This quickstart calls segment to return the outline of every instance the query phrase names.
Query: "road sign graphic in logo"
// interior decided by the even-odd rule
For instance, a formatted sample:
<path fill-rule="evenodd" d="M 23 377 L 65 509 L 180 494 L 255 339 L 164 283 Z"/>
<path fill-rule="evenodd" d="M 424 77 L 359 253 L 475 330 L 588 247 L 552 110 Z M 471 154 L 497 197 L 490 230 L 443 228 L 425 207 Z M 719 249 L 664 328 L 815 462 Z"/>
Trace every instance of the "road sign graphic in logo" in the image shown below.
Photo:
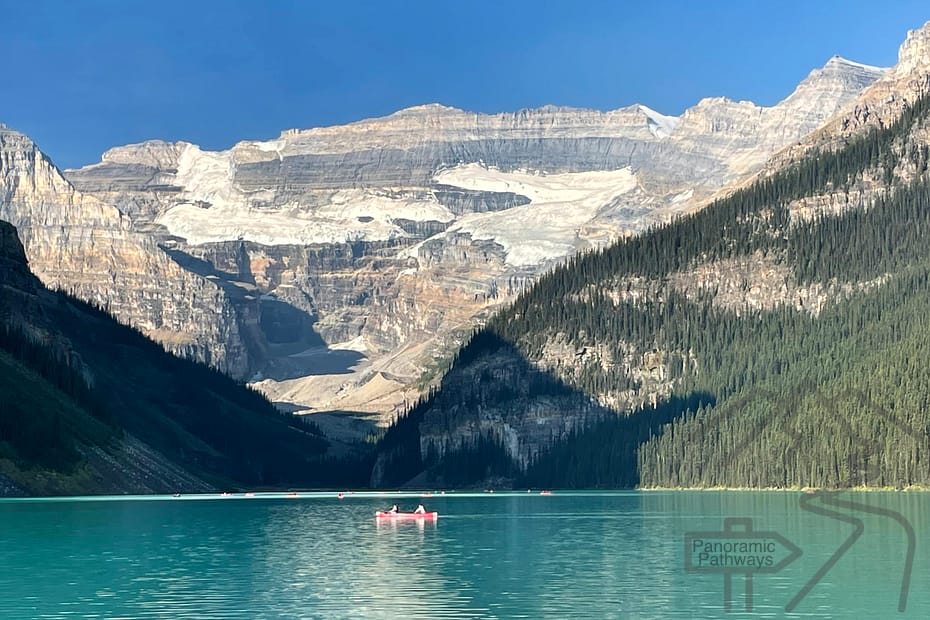
<path fill-rule="evenodd" d="M 729 611 L 732 606 L 732 578 L 734 574 L 745 576 L 745 607 L 747 611 L 752 611 L 752 576 L 757 573 L 776 573 L 802 555 L 802 550 L 775 531 L 753 531 L 752 518 L 725 518 L 723 531 L 689 532 L 685 534 L 685 568 L 688 573 L 718 573 L 724 575 L 724 607 Z"/>

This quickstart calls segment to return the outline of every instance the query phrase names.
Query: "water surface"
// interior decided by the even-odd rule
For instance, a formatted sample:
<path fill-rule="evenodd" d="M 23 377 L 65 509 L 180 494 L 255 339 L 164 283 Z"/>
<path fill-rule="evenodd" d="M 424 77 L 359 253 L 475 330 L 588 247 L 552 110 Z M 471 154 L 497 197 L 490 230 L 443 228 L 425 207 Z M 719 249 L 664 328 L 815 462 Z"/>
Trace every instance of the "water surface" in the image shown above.
<path fill-rule="evenodd" d="M 118 498 L 0 501 L 0 618 L 602 618 L 808 617 L 930 618 L 930 493 L 843 493 L 840 498 L 898 513 L 914 527 L 916 547 L 905 612 L 898 612 L 907 550 L 906 530 L 895 519 L 861 510 L 831 508 L 861 521 L 863 534 L 788 613 L 787 607 L 856 529 L 853 524 L 801 508 L 802 495 L 794 492 L 676 492 L 556 493 L 548 497 L 533 493 L 449 494 L 422 499 L 418 495 L 357 493 L 338 500 L 334 493 L 287 495 Z M 753 576 L 751 611 L 746 611 L 743 574 L 732 575 L 731 611 L 725 609 L 724 575 L 685 571 L 685 536 L 690 532 L 721 531 L 725 518 L 750 518 L 753 529 L 780 533 L 804 554 L 777 573 Z M 409 510 L 421 501 L 441 515 L 436 523 L 377 523 L 372 514 L 395 503 Z"/>

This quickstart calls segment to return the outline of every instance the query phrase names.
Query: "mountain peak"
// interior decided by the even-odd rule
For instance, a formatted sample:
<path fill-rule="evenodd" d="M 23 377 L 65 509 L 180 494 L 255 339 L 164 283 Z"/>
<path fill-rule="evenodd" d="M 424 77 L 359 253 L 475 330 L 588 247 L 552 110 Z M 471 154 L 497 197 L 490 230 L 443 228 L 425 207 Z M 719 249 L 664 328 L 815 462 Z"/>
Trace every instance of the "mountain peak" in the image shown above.
<path fill-rule="evenodd" d="M 799 87 L 823 81 L 848 80 L 865 83 L 873 82 L 887 72 L 888 68 L 869 65 L 849 60 L 838 55 L 834 55 L 821 68 L 812 70 L 804 80 L 800 83 Z"/>
<path fill-rule="evenodd" d="M 926 22 L 921 28 L 909 31 L 905 40 L 899 49 L 898 58 L 898 65 L 896 69 L 898 73 L 908 73 L 922 68 L 926 70 L 930 65 L 930 22 Z"/>
<path fill-rule="evenodd" d="M 391 116 L 424 115 L 422 114 L 433 115 L 431 114 L 464 113 L 461 109 L 445 105 L 437 102 L 433 102 L 404 108 L 390 115 Z"/>
<path fill-rule="evenodd" d="M 151 140 L 143 142 L 114 147 L 103 153 L 100 161 L 115 164 L 139 164 L 146 165 L 156 168 L 170 168 L 175 166 L 178 158 L 183 151 L 192 145 L 184 141 L 171 142 L 160 140 Z"/>
<path fill-rule="evenodd" d="M 837 55 L 833 55 L 822 68 L 812 70 L 805 79 L 801 81 L 796 89 L 788 99 L 819 97 L 822 93 L 850 89 L 857 92 L 861 91 L 882 77 L 889 69 L 873 66 L 846 59 Z"/>
<path fill-rule="evenodd" d="M 845 72 L 856 71 L 861 71 L 875 74 L 877 76 L 888 70 L 888 67 L 880 67 L 857 62 L 842 57 L 838 55 L 834 55 L 824 66 L 820 71 L 841 71 Z"/>
<path fill-rule="evenodd" d="M 22 139 L 25 139 L 31 142 L 33 141 L 21 132 L 8 125 L 4 123 L 0 123 L 0 132 L 7 134 L 11 134 Z"/>
<path fill-rule="evenodd" d="M 738 102 L 728 97 L 722 96 L 712 96 L 710 97 L 705 97 L 699 100 L 698 103 L 693 106 L 693 108 L 700 109 L 712 108 L 722 106 L 728 106 L 742 104 L 748 104 L 755 105 L 754 103 L 747 101 L 742 101 Z"/>

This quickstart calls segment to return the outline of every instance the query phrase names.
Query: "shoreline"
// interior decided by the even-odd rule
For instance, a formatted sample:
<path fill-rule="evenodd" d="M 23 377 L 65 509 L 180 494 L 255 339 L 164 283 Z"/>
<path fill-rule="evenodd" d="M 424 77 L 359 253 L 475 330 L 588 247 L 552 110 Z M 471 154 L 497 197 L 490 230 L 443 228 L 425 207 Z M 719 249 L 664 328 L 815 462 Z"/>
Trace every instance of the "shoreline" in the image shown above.
<path fill-rule="evenodd" d="M 911 485 L 906 487 L 895 487 L 891 486 L 881 487 L 862 486 L 837 488 L 815 487 L 732 487 L 726 486 L 704 487 L 639 487 L 634 490 L 645 492 L 682 491 L 724 491 L 745 492 L 749 491 L 772 492 L 798 492 L 807 493 L 830 492 L 929 492 L 930 487 L 918 485 Z"/>
<path fill-rule="evenodd" d="M 66 495 L 0 495 L 0 501 L 19 500 L 84 500 L 151 499 L 164 498 L 213 499 L 238 497 L 281 498 L 334 496 L 342 499 L 355 495 L 368 498 L 383 496 L 418 496 L 433 499 L 464 494 L 493 496 L 498 495 L 512 496 L 572 494 L 581 493 L 622 493 L 703 492 L 770 492 L 817 494 L 822 492 L 831 493 L 890 493 L 921 493 L 930 492 L 930 487 L 917 485 L 902 488 L 882 487 L 818 488 L 812 487 L 682 487 L 604 488 L 545 488 L 521 490 L 500 488 L 495 490 L 470 488 L 422 489 L 302 489 L 295 488 L 277 489 L 216 491 L 177 493 L 150 493 Z"/>

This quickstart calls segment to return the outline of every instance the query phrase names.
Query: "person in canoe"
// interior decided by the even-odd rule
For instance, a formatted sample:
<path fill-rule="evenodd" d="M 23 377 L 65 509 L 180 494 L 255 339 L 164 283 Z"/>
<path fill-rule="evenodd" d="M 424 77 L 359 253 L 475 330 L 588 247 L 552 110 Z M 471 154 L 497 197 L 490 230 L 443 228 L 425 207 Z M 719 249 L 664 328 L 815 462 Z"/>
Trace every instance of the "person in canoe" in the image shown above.
<path fill-rule="evenodd" d="M 396 513 L 398 512 L 398 508 L 396 504 L 394 504 L 388 512 L 392 513 Z"/>
<path fill-rule="evenodd" d="M 421 504 L 420 503 L 414 512 L 414 514 L 424 514 L 427 512 L 426 511 L 425 507 Z"/>

